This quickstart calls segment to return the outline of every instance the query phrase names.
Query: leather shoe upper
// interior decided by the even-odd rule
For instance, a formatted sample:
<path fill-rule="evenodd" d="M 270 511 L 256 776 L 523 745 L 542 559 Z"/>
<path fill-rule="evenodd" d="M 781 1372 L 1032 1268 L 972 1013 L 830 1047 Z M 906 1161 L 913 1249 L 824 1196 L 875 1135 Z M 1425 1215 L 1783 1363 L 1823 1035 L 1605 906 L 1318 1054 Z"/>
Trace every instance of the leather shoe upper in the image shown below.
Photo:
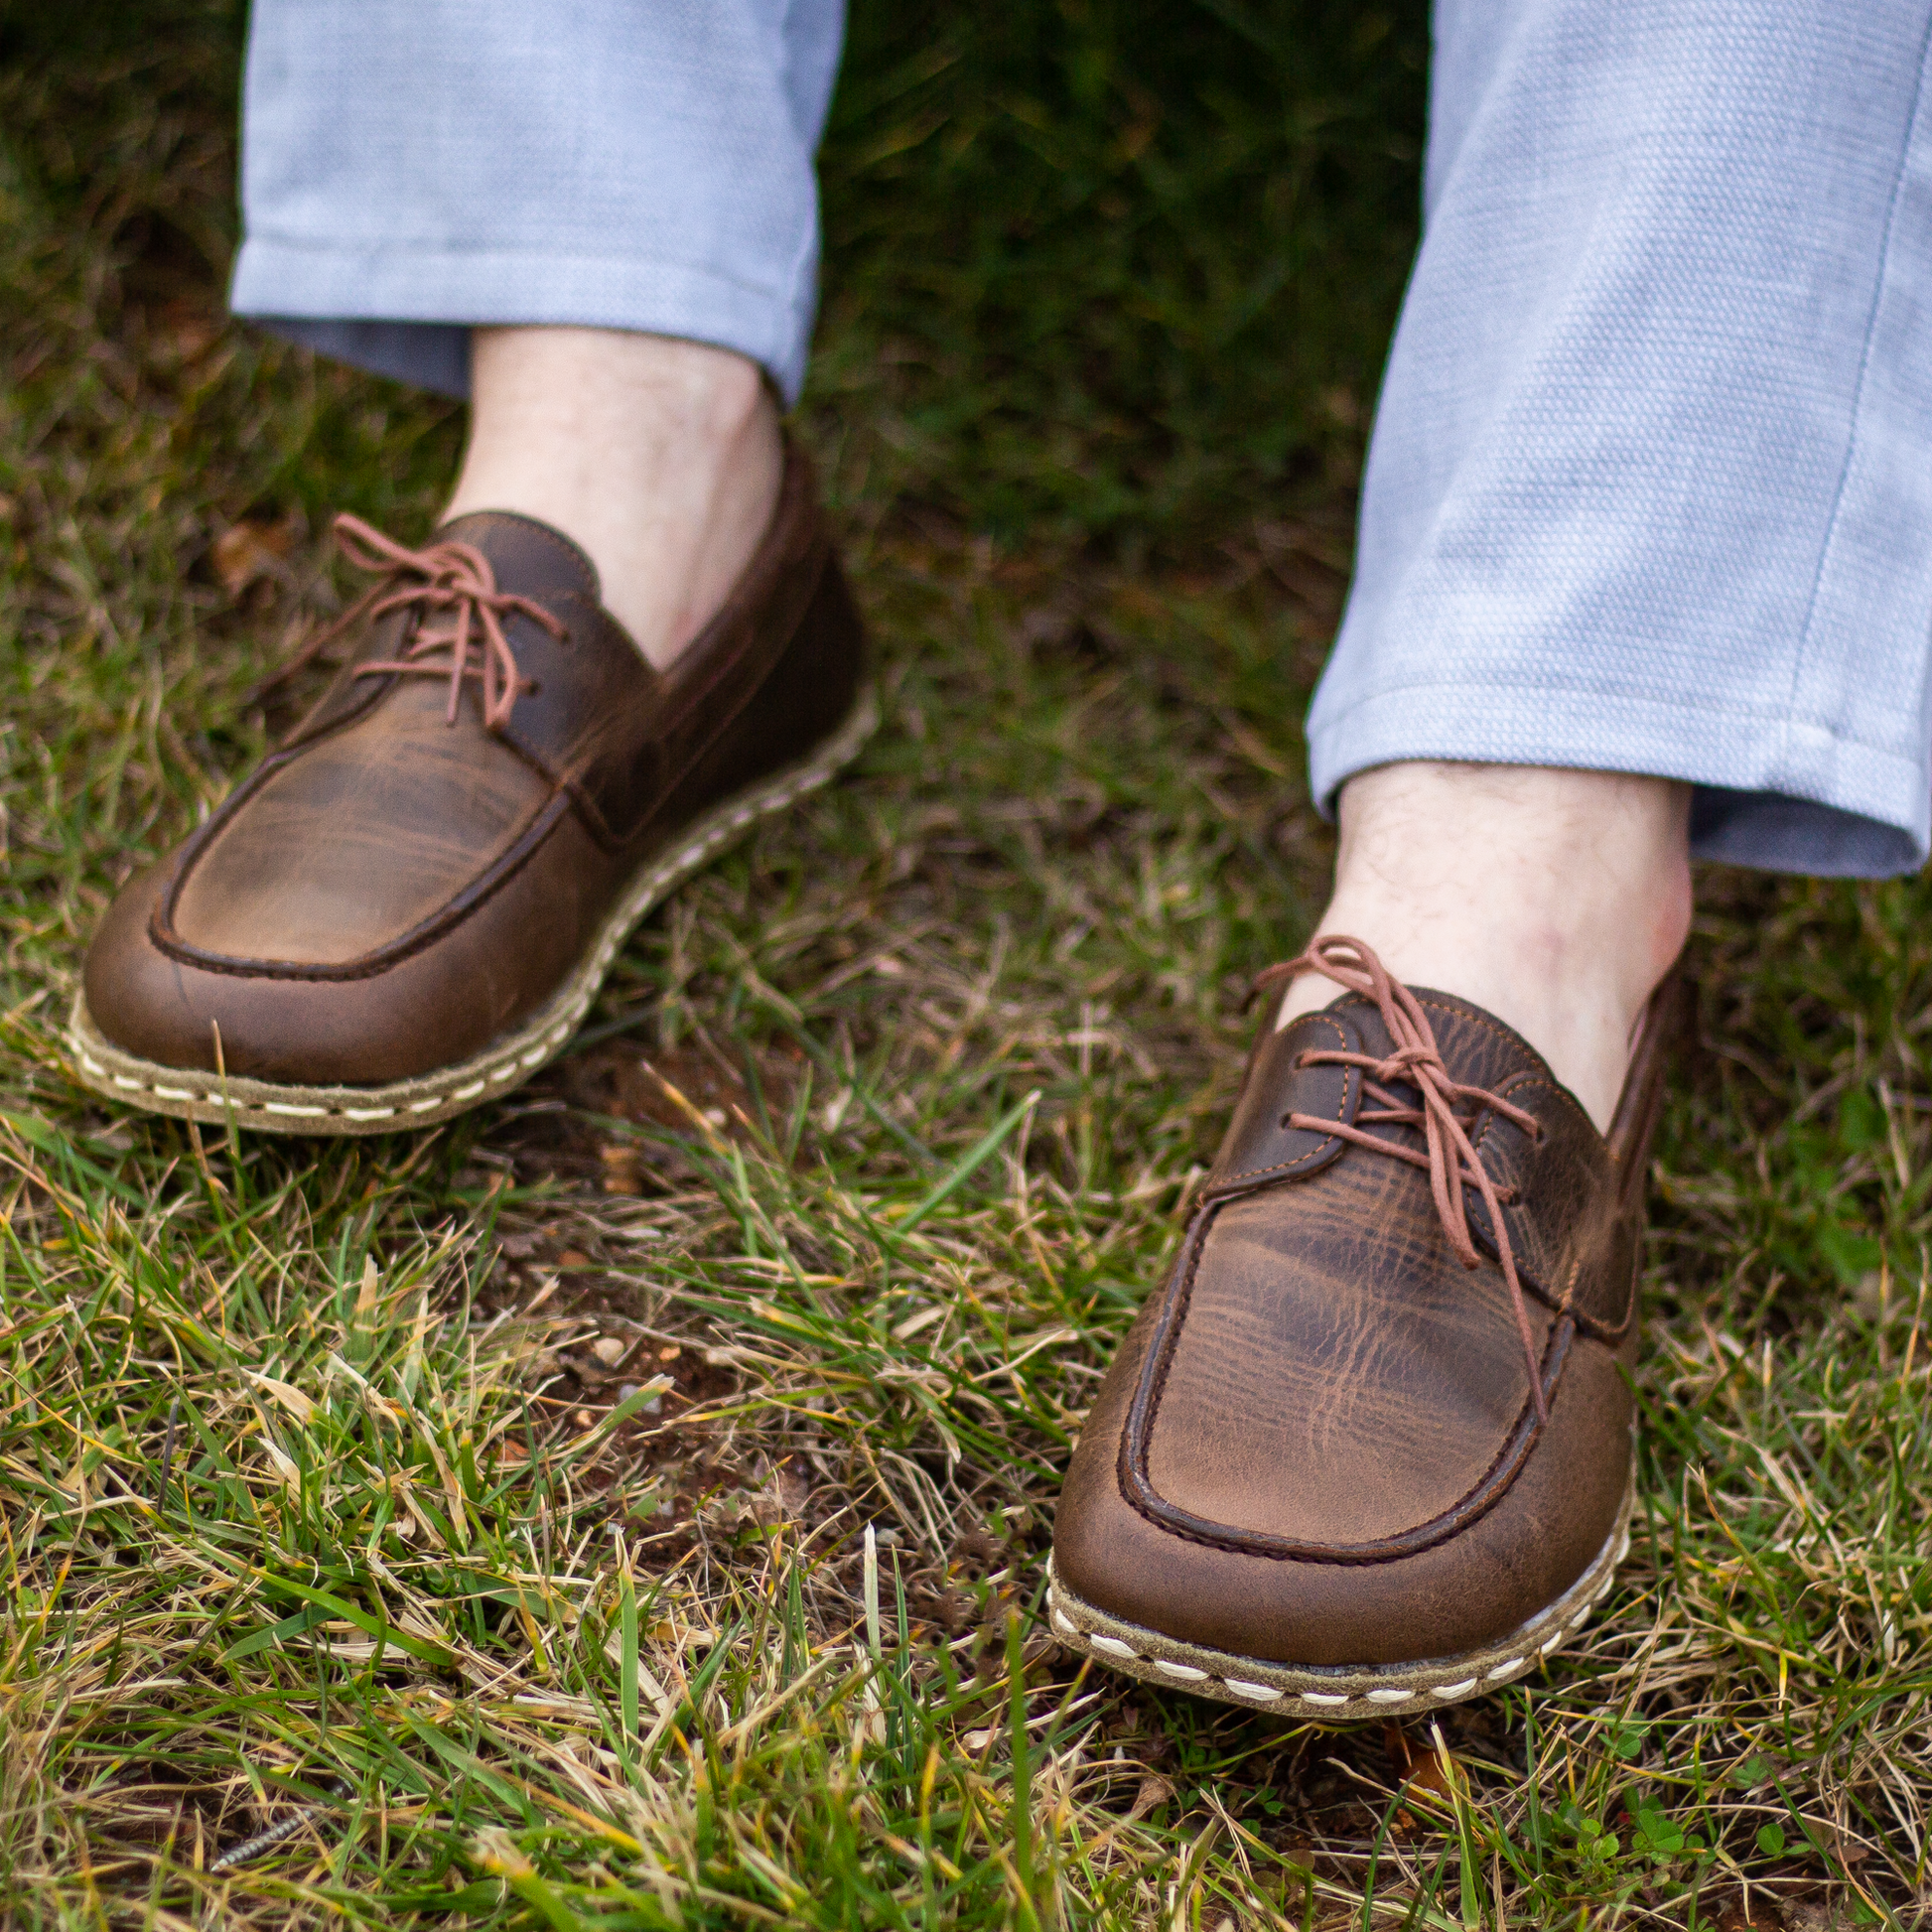
<path fill-rule="evenodd" d="M 1287 1664 L 1371 1665 L 1452 1656 L 1508 1632 L 1553 1601 L 1580 1576 L 1610 1534 L 1628 1480 L 1631 1360 L 1644 1152 L 1659 1102 L 1661 1004 L 1653 1006 L 1608 1139 L 1521 1036 L 1465 1000 L 1415 992 L 1496 1209 L 1459 1154 L 1430 1172 L 1427 1128 L 1397 1040 L 1375 1000 L 1355 992 L 1259 1038 L 1237 1109 L 1165 1289 L 1150 1299 L 1106 1378 L 1070 1468 L 1054 1531 L 1057 1575 L 1086 1603 L 1180 1640 Z M 1469 1240 L 1461 1253 L 1438 1182 L 1453 1172 Z M 1520 1294 L 1512 1295 L 1493 1218 L 1498 1211 Z"/>
<path fill-rule="evenodd" d="M 585 953 L 622 887 L 686 823 L 748 782 L 800 757 L 848 713 L 859 679 L 859 627 L 816 508 L 808 464 L 792 449 L 772 525 L 726 606 L 666 674 L 655 670 L 602 605 L 594 566 L 564 535 L 529 517 L 489 511 L 455 520 L 405 566 L 348 632 L 343 669 L 312 713 L 173 856 L 128 883 L 103 921 L 85 964 L 85 996 L 95 1024 L 115 1045 L 171 1067 L 212 1069 L 217 1047 L 227 1072 L 309 1085 L 385 1083 L 462 1061 L 540 1007 Z"/>

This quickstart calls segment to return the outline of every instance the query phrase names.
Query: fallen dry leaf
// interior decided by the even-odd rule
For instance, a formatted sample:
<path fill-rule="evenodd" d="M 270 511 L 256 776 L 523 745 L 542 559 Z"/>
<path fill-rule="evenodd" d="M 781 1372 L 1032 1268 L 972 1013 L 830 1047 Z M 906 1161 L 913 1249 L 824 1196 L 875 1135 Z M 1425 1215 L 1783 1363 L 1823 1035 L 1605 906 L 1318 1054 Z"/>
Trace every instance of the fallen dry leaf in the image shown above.
<path fill-rule="evenodd" d="M 310 1397 L 286 1382 L 257 1371 L 244 1369 L 244 1376 L 262 1390 L 270 1395 L 300 1422 L 306 1425 L 313 1421 L 316 1405 Z"/>
<path fill-rule="evenodd" d="M 263 577 L 282 578 L 286 576 L 285 560 L 297 536 L 297 521 L 291 516 L 274 523 L 258 520 L 243 520 L 216 536 L 210 551 L 211 562 L 222 587 L 232 597 L 237 597 Z"/>
<path fill-rule="evenodd" d="M 638 1151 L 630 1146 L 608 1145 L 601 1149 L 601 1158 L 605 1171 L 603 1184 L 606 1193 L 632 1196 L 640 1195 L 642 1190 Z"/>
<path fill-rule="evenodd" d="M 163 304 L 155 320 L 154 335 L 158 345 L 173 359 L 186 363 L 198 361 L 213 346 L 222 333 L 223 318 L 201 304 L 177 296 Z"/>

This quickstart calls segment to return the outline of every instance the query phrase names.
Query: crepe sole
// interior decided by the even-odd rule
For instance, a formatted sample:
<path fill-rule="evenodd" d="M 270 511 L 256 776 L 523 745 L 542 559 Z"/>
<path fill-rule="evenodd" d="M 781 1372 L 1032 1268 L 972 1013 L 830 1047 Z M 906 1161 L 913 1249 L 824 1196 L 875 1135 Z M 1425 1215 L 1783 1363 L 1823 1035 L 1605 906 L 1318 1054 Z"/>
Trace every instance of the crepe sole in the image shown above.
<path fill-rule="evenodd" d="M 1122 1672 L 1169 1688 L 1299 1719 L 1343 1720 L 1410 1714 L 1495 1691 L 1524 1673 L 1571 1638 L 1609 1587 L 1629 1545 L 1629 1524 L 1635 1484 L 1626 1489 L 1615 1526 L 1589 1567 L 1558 1599 L 1506 1635 L 1461 1655 L 1394 1665 L 1298 1666 L 1248 1657 L 1182 1642 L 1151 1629 L 1115 1618 L 1072 1593 L 1049 1565 L 1048 1618 L 1051 1632 L 1062 1645 Z"/>
<path fill-rule="evenodd" d="M 76 995 L 67 1034 L 80 1083 L 118 1102 L 178 1118 L 286 1134 L 344 1136 L 376 1134 L 441 1123 L 485 1099 L 513 1090 L 568 1044 L 629 932 L 666 895 L 718 857 L 761 819 L 782 811 L 830 779 L 855 757 L 879 724 L 877 699 L 868 689 L 844 724 L 800 761 L 747 788 L 682 829 L 674 845 L 645 862 L 601 926 L 579 965 L 546 1004 L 519 1027 L 468 1060 L 429 1073 L 379 1086 L 301 1086 L 174 1068 L 128 1053 L 104 1037 L 87 1009 L 83 991 Z"/>

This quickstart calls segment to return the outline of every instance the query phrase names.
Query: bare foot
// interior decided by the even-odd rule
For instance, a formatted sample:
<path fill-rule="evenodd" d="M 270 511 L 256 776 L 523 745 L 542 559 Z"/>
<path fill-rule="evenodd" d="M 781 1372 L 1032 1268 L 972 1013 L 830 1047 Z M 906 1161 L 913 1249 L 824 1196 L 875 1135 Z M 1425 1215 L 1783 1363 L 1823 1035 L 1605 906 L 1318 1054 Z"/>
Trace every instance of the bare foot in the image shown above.
<path fill-rule="evenodd" d="M 667 668 L 721 605 L 755 551 L 775 509 L 783 462 L 777 407 L 757 364 L 731 351 L 662 336 L 544 326 L 474 331 L 471 427 L 463 465 L 446 517 L 493 508 L 523 512 L 561 529 L 583 547 L 599 570 L 605 603 L 656 668 Z"/>
<path fill-rule="evenodd" d="M 1506 1021 L 1536 1047 L 1603 1130 L 1622 1087 L 1635 1021 L 1687 938 L 1693 909 L 1688 850 L 1689 786 L 1658 778 L 1554 768 L 1410 761 L 1359 773 L 1342 790 L 1334 893 L 1315 931 L 1350 934 L 1370 944 L 1397 979 L 1464 997 Z M 1340 989 L 1316 975 L 1302 975 L 1289 988 L 1277 1024 L 1330 1003 Z"/>

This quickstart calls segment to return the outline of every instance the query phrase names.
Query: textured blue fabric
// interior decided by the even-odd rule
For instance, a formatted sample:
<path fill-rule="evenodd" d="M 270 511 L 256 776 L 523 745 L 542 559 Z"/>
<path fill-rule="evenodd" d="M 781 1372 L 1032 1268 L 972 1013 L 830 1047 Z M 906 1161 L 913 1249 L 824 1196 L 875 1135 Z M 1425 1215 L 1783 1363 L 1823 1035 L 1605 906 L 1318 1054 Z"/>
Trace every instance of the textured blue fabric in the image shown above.
<path fill-rule="evenodd" d="M 362 365 L 454 394 L 468 391 L 468 324 L 570 324 L 670 334 L 732 347 L 763 364 L 789 400 L 801 382 L 815 300 L 819 239 L 813 160 L 834 78 L 845 13 L 839 0 L 254 0 L 244 85 L 242 192 L 245 236 L 230 291 L 234 310 Z"/>
<path fill-rule="evenodd" d="M 1692 780 L 1698 853 L 1784 870 L 1880 875 L 1923 863 L 1932 831 L 1932 125 L 1923 99 L 1932 0 L 1873 0 L 1854 9 L 1773 0 L 1438 0 L 1424 242 L 1390 359 L 1365 481 L 1356 576 L 1340 636 L 1310 716 L 1311 778 L 1324 809 L 1351 772 L 1399 759 L 1434 758 L 1636 770 Z M 256 0 L 245 83 L 242 246 L 232 304 L 348 360 L 458 394 L 467 387 L 467 324 L 569 323 L 652 331 L 723 344 L 764 363 L 789 399 L 801 381 L 815 290 L 818 236 L 812 166 L 844 27 L 842 0 L 576 0 L 549 9 L 485 0 Z"/>
<path fill-rule="evenodd" d="M 1324 807 L 1351 772 L 1399 759 L 1432 758 L 1644 771 L 1695 781 L 1694 846 L 1701 855 L 1782 870 L 1879 875 L 1919 866 L 1932 831 L 1928 658 L 1932 651 L 1932 134 L 1923 87 L 1932 11 L 1925 0 L 1824 6 L 1805 0 L 1439 0 L 1423 242 L 1391 355 L 1365 476 L 1357 570 L 1341 632 L 1310 715 L 1312 783 Z"/>

